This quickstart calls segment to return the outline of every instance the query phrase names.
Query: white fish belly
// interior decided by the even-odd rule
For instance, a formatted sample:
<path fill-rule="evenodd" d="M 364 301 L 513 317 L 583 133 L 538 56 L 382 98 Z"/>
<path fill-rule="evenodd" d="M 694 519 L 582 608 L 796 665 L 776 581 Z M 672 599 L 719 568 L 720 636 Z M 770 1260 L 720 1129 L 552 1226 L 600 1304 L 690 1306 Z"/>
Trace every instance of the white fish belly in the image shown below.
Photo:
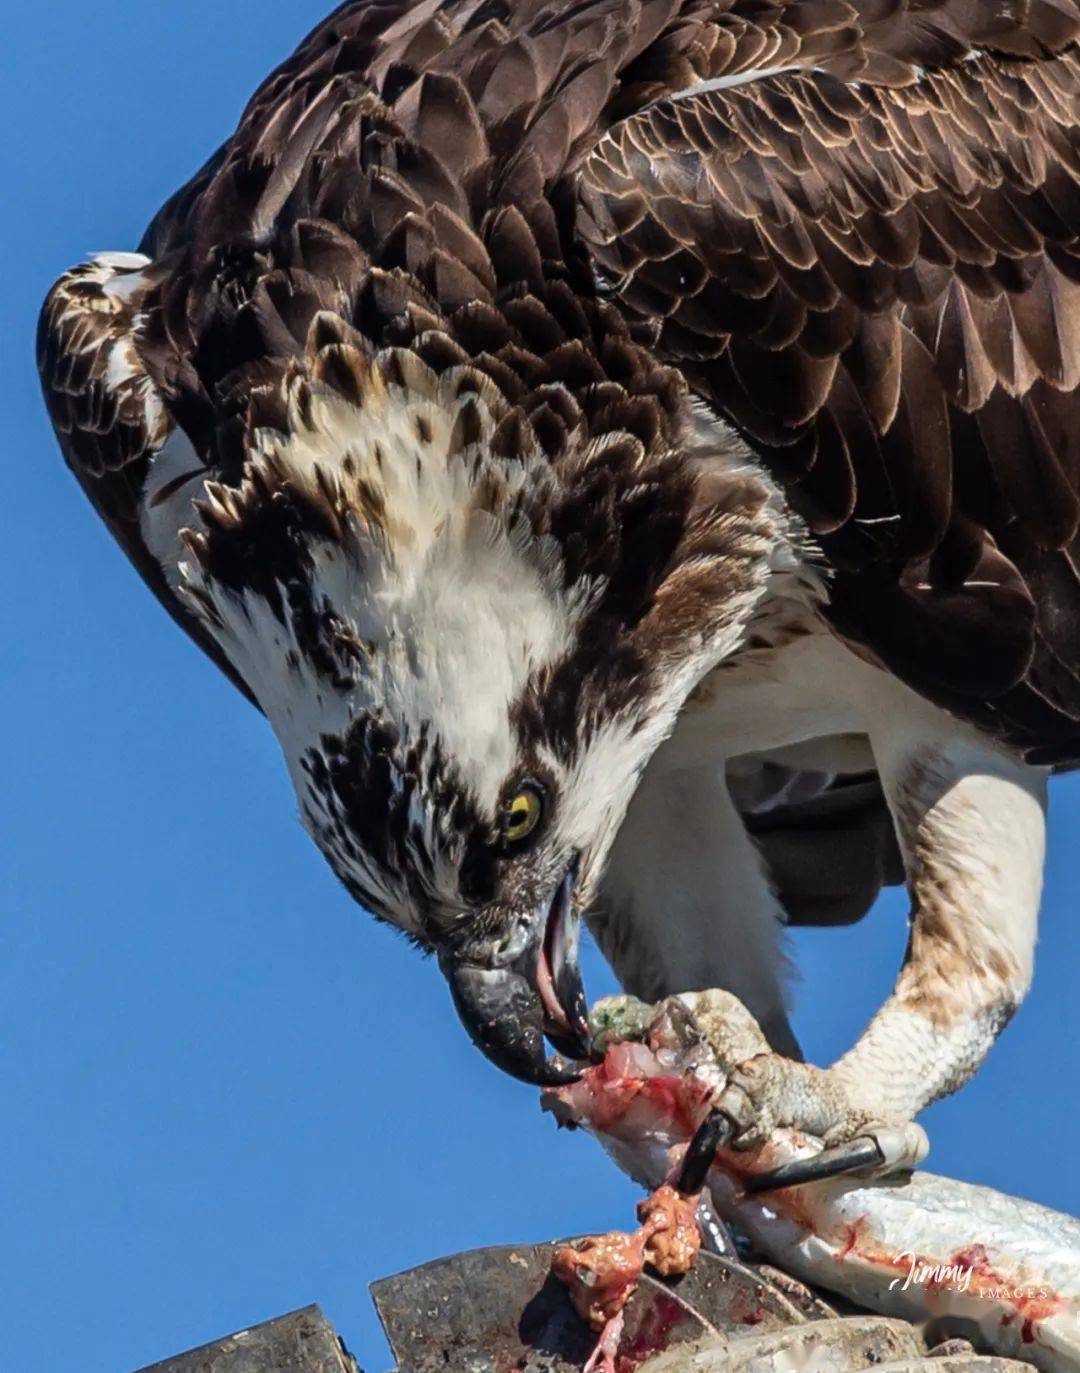
<path fill-rule="evenodd" d="M 920 1171 L 902 1179 L 860 1184 L 841 1179 L 788 1190 L 768 1198 L 744 1195 L 731 1176 L 714 1167 L 710 1186 L 719 1212 L 746 1232 L 772 1261 L 806 1281 L 830 1289 L 880 1313 L 915 1320 L 944 1316 L 977 1330 L 979 1340 L 1001 1355 L 1025 1359 L 1050 1373 L 1076 1373 L 1080 1368 L 1080 1221 L 987 1188 Z"/>

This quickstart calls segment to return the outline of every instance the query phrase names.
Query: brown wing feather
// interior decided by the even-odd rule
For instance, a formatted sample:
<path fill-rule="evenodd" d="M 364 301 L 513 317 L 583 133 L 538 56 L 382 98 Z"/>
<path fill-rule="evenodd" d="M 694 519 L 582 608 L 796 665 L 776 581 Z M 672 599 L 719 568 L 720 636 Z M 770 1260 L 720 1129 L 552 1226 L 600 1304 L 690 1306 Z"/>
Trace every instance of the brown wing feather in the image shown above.
<path fill-rule="evenodd" d="M 162 569 L 146 547 L 139 528 L 139 501 L 151 459 L 168 438 L 174 424 L 146 371 L 136 347 L 136 321 L 153 279 L 148 262 L 135 255 L 112 255 L 78 266 L 63 275 L 47 296 L 38 325 L 38 362 L 45 401 L 68 465 L 118 543 L 170 614 L 251 700 L 249 692 L 210 637 L 171 592 Z"/>
<path fill-rule="evenodd" d="M 658 356 L 679 366 L 700 394 L 735 423 L 785 485 L 835 567 L 831 611 L 838 626 L 927 695 L 1051 762 L 1080 760 L 1080 460 L 1076 437 L 1080 416 L 1080 57 L 1074 48 L 1033 59 L 973 58 L 904 86 L 844 85 L 823 71 L 791 74 L 659 103 L 609 131 L 582 171 L 580 228 L 625 313 L 653 328 Z M 1077 8 L 1065 3 L 1031 9 L 1032 26 L 1003 45 L 1018 52 L 1077 33 Z M 937 34 L 947 57 L 966 7 L 952 6 Z M 878 35 L 900 37 L 895 18 L 878 24 Z"/>
<path fill-rule="evenodd" d="M 605 306 L 604 328 L 568 286 L 561 218 L 548 198 L 559 178 L 591 140 L 619 70 L 654 39 L 676 10 L 677 0 L 580 0 L 552 18 L 536 0 L 499 3 L 366 0 L 341 6 L 254 95 L 233 138 L 157 214 L 142 242 L 152 261 L 130 269 L 96 262 L 70 271 L 51 292 L 41 317 L 40 362 L 46 397 L 66 458 L 109 528 L 169 611 L 236 682 L 236 676 L 172 593 L 140 534 L 139 509 L 151 460 L 175 425 L 189 437 L 213 481 L 240 480 L 248 426 L 279 421 L 281 375 L 308 345 L 326 347 L 327 312 L 375 343 L 412 344 L 430 365 L 442 368 L 472 356 L 516 399 L 553 453 L 579 431 L 624 417 L 624 428 L 648 432 L 679 422 L 678 378 L 660 372 L 645 349 L 632 350 L 617 312 Z M 621 376 L 600 393 L 594 352 L 602 340 Z M 493 304 L 497 292 L 510 300 L 504 312 Z"/>
<path fill-rule="evenodd" d="M 1073 722 L 1070 617 L 1057 600 L 1033 647 L 1034 597 L 1072 585 L 1065 545 L 1077 522 L 1070 393 L 1080 361 L 1072 326 L 1080 258 L 1070 226 L 1079 222 L 1073 59 L 1040 60 L 1077 34 L 1076 3 L 1070 0 L 609 0 L 348 0 L 257 91 L 232 139 L 157 215 L 143 243 L 155 261 L 136 297 L 119 301 L 77 269 L 52 292 L 41 331 L 46 393 L 68 460 L 128 554 L 183 626 L 222 662 L 171 595 L 138 534 L 137 501 L 163 425 L 183 428 L 215 479 L 239 480 L 247 425 L 275 422 L 276 384 L 331 311 L 377 344 L 407 344 L 437 368 L 468 356 L 514 398 L 553 455 L 572 433 L 623 427 L 649 441 L 681 423 L 681 379 L 642 344 L 660 320 L 660 352 L 752 435 L 826 541 L 837 568 L 837 619 L 910 676 L 933 657 L 932 688 L 942 699 L 995 700 L 981 712 L 1046 744 Z M 673 105 L 649 103 L 690 86 L 767 68 L 817 71 Z M 639 339 L 596 293 L 588 250 L 620 281 L 622 310 L 647 322 Z M 952 63 L 980 44 L 1018 60 L 955 70 L 915 86 L 920 68 Z M 982 631 L 993 635 L 992 675 L 966 647 Z M 913 661 L 912 633 L 934 646 Z M 992 412 L 997 396 L 1009 398 L 1008 421 Z M 575 181 L 586 160 L 584 207 Z M 134 373 L 109 368 L 122 354 Z"/>

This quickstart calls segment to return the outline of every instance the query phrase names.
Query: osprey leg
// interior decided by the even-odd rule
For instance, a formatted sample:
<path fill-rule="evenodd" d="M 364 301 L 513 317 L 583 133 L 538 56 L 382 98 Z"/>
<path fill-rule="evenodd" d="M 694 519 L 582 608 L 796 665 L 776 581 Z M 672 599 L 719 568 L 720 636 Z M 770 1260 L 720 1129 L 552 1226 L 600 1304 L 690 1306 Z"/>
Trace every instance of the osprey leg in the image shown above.
<path fill-rule="evenodd" d="M 927 714 L 891 722 L 872 743 L 901 844 L 912 901 L 911 935 L 905 960 L 893 992 L 854 1047 L 826 1071 L 765 1053 L 738 1067 L 718 1104 L 742 1127 L 735 1143 L 749 1147 L 762 1141 L 779 1124 L 808 1130 L 831 1144 L 851 1139 L 874 1125 L 903 1125 L 931 1102 L 956 1090 L 971 1077 L 1026 993 L 1031 979 L 1045 845 L 1046 772 L 998 749 L 978 735 L 928 708 Z"/>
<path fill-rule="evenodd" d="M 836 1063 L 832 1073 L 846 1086 L 854 1102 L 883 1109 L 887 1118 L 910 1119 L 929 1103 L 956 1090 L 970 1078 L 1026 994 L 1031 982 L 1045 852 L 1046 772 L 996 749 L 971 732 L 952 727 L 946 736 L 875 740 L 875 749 L 904 856 L 912 907 L 912 925 L 907 955 L 893 993 L 854 1048 Z"/>

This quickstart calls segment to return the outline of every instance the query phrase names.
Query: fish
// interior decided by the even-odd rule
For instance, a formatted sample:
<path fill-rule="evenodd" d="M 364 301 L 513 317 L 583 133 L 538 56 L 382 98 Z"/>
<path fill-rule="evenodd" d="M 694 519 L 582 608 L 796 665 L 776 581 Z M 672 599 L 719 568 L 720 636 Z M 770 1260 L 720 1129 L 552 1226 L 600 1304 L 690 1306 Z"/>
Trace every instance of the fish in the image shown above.
<path fill-rule="evenodd" d="M 821 1154 L 822 1142 L 800 1131 L 779 1129 L 755 1149 L 718 1148 L 706 1174 L 706 1193 L 716 1214 L 770 1263 L 813 1286 L 841 1295 L 870 1311 L 914 1321 L 936 1320 L 947 1333 L 966 1336 L 984 1351 L 1028 1362 L 1046 1373 L 1080 1373 L 1080 1220 L 993 1189 L 905 1166 L 754 1192 L 754 1178 Z M 593 1134 L 619 1167 L 646 1188 L 655 1189 L 677 1176 L 688 1146 L 721 1099 L 732 1067 L 770 1048 L 749 1011 L 729 992 L 686 993 L 651 1007 L 627 997 L 607 998 L 593 1009 L 592 1026 L 599 1061 L 585 1067 L 576 1082 L 544 1090 L 542 1104 L 562 1124 L 578 1126 Z"/>

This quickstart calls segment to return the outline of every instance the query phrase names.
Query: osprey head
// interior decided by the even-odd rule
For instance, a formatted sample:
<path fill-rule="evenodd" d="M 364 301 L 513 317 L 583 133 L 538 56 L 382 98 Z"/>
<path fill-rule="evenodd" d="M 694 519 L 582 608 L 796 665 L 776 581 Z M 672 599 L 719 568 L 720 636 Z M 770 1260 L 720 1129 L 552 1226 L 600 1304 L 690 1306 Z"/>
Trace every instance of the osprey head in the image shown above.
<path fill-rule="evenodd" d="M 283 744 L 307 829 L 356 899 L 437 956 L 466 1028 L 488 1056 L 518 1078 L 551 1084 L 572 1071 L 545 1053 L 544 1037 L 570 1057 L 584 1051 L 585 1007 L 577 966 L 577 929 L 638 779 L 696 680 L 744 624 L 764 582 L 770 538 L 759 488 L 723 512 L 702 505 L 699 473 L 684 454 L 647 446 L 629 431 L 591 433 L 583 420 L 556 461 L 487 375 L 464 364 L 436 374 L 406 349 L 372 355 L 338 342 L 286 374 L 265 425 L 252 424 L 243 478 L 236 487 L 208 486 L 183 572 L 185 593 L 264 709 Z M 549 402 L 574 419 L 574 397 L 554 386 Z"/>

